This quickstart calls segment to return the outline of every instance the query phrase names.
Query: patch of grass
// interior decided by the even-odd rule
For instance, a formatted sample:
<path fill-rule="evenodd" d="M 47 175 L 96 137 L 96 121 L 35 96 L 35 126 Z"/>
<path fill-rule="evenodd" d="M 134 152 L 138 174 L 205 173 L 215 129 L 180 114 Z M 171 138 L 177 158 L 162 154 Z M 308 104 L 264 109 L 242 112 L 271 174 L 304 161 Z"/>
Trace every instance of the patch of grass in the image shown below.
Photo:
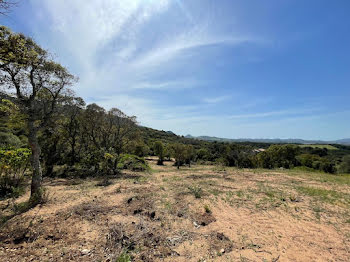
<path fill-rule="evenodd" d="M 131 262 L 132 260 L 131 261 L 131 256 L 129 255 L 125 252 L 123 252 L 123 253 L 119 255 L 115 261 L 116 262 Z"/>
<path fill-rule="evenodd" d="M 311 187 L 305 186 L 299 186 L 296 188 L 298 192 L 302 193 L 302 194 L 310 196 L 318 200 L 326 202 L 333 204 L 337 202 L 341 202 L 349 205 L 350 203 L 350 195 L 348 194 L 342 193 L 332 190 L 328 190 L 320 188 Z"/>
<path fill-rule="evenodd" d="M 162 201 L 164 205 L 165 209 L 168 209 L 166 210 L 171 211 L 173 209 L 173 205 L 172 204 L 169 200 L 163 199 Z"/>
<path fill-rule="evenodd" d="M 202 197 L 203 193 L 203 191 L 201 187 L 197 186 L 191 186 L 187 188 L 190 190 L 191 194 L 193 194 L 195 197 L 196 198 L 198 199 Z"/>
<path fill-rule="evenodd" d="M 350 174 L 334 174 L 324 173 L 320 171 L 314 170 L 306 170 L 299 167 L 298 167 L 291 169 L 287 170 L 283 170 L 289 175 L 302 177 L 307 179 L 324 183 L 338 184 L 343 185 L 349 185 L 350 187 Z"/>
<path fill-rule="evenodd" d="M 245 195 L 244 194 L 243 190 L 238 190 L 236 193 L 236 195 L 240 198 L 241 198 Z"/>
<path fill-rule="evenodd" d="M 321 217 L 321 214 L 324 210 L 321 206 L 317 205 L 315 205 L 312 209 L 315 214 L 316 217 L 319 221 Z"/>

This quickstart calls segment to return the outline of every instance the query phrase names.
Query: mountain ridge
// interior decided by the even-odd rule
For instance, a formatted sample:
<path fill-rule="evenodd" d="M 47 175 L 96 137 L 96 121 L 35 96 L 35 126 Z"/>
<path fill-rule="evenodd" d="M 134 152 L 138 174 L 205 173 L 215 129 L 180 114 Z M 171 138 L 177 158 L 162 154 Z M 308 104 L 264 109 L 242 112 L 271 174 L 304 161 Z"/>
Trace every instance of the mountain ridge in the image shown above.
<path fill-rule="evenodd" d="M 184 137 L 188 138 L 197 139 L 207 141 L 211 141 L 232 142 L 249 142 L 270 143 L 274 143 L 301 144 L 335 144 L 350 145 L 350 138 L 347 138 L 329 141 L 321 140 L 309 140 L 292 138 L 284 139 L 276 138 L 272 139 L 256 138 L 258 139 L 246 138 L 231 139 L 229 138 L 223 138 L 212 136 L 193 136 L 189 134 Z"/>

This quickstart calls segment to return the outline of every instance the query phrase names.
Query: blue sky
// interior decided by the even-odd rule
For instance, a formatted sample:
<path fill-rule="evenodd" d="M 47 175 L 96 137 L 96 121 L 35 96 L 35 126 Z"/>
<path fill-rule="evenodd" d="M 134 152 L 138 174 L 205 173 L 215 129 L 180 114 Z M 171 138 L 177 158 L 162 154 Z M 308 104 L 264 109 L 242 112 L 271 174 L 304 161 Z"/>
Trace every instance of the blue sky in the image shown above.
<path fill-rule="evenodd" d="M 0 22 L 16 31 L 32 36 L 38 43 L 52 52 L 58 60 L 80 79 L 74 87 L 75 92 L 89 103 L 94 102 L 107 108 L 117 107 L 130 115 L 136 115 L 140 124 L 162 130 L 171 130 L 178 134 L 206 135 L 233 138 L 276 138 L 333 139 L 350 137 L 350 1 L 346 0 L 280 0 L 246 0 L 242 1 L 224 0 L 102 0 L 97 1 L 71 0 L 23 0 L 9 17 L 1 17 Z"/>

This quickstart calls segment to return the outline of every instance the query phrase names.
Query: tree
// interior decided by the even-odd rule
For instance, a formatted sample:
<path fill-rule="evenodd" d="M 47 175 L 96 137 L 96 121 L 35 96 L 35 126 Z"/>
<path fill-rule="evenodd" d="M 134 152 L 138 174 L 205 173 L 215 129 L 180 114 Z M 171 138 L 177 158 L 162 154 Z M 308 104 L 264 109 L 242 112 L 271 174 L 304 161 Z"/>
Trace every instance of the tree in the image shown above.
<path fill-rule="evenodd" d="M 6 0 L 0 0 L 0 15 L 6 15 L 16 3 L 12 1 Z"/>
<path fill-rule="evenodd" d="M 104 147 L 109 150 L 112 150 L 115 155 L 116 155 L 114 164 L 114 168 L 113 170 L 115 174 L 117 171 L 118 162 L 120 158 L 120 156 L 126 149 L 131 142 L 136 139 L 137 134 L 136 117 L 134 116 L 128 116 L 120 110 L 116 108 L 113 108 L 108 111 L 107 116 L 107 124 L 104 130 Z"/>
<path fill-rule="evenodd" d="M 1 26 L 0 29 L 0 82 L 7 94 L 15 98 L 15 102 L 21 111 L 26 117 L 26 122 L 28 129 L 28 140 L 32 153 L 31 160 L 33 172 L 31 186 L 31 195 L 30 199 L 34 205 L 35 200 L 41 200 L 41 194 L 42 170 L 40 162 L 40 157 L 41 149 L 38 140 L 38 132 L 44 128 L 56 110 L 56 106 L 67 93 L 71 92 L 68 88 L 75 80 L 74 76 L 69 73 L 66 68 L 53 61 L 49 53 L 32 40 L 32 39 L 21 34 L 14 33 L 8 28 Z"/>
<path fill-rule="evenodd" d="M 72 166 L 76 163 L 78 156 L 81 150 L 81 146 L 79 147 L 79 151 L 77 147 L 78 147 L 79 138 L 81 135 L 81 126 L 82 122 L 81 119 L 83 110 L 85 106 L 85 103 L 83 99 L 79 97 L 71 97 L 64 110 L 64 114 L 66 117 L 65 121 L 63 125 L 64 134 L 70 147 L 70 151 L 68 154 L 70 165 Z"/>
<path fill-rule="evenodd" d="M 185 149 L 186 151 L 185 145 L 178 143 L 177 143 L 172 146 L 172 147 L 175 159 L 175 164 L 177 167 L 178 170 L 180 166 L 183 165 L 183 164 L 185 160 Z"/>
<path fill-rule="evenodd" d="M 200 148 L 197 152 L 197 159 L 204 160 L 208 160 L 209 156 L 209 151 L 205 148 Z"/>
<path fill-rule="evenodd" d="M 21 140 L 18 135 L 25 131 L 24 116 L 19 112 L 18 108 L 14 103 L 7 99 L 0 99 L 0 147 L 19 147 L 25 144 Z"/>
<path fill-rule="evenodd" d="M 184 156 L 186 164 L 188 164 L 190 168 L 191 166 L 191 160 L 192 162 L 195 156 L 195 151 L 193 146 L 191 145 L 186 145 L 185 150 L 185 156 Z"/>
<path fill-rule="evenodd" d="M 339 170 L 342 173 L 350 173 L 350 155 L 347 155 L 342 158 L 342 161 L 340 165 Z"/>
<path fill-rule="evenodd" d="M 163 165 L 164 157 L 164 147 L 161 141 L 156 141 L 154 145 L 155 154 L 159 157 L 158 158 L 157 165 Z"/>

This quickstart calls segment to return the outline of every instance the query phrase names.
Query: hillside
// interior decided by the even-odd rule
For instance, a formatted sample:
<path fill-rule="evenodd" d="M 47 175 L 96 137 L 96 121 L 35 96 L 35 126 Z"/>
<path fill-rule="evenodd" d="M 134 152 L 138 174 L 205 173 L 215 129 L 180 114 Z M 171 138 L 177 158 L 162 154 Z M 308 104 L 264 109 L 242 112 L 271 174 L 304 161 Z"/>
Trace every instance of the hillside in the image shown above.
<path fill-rule="evenodd" d="M 339 176 L 327 175 L 322 173 L 293 170 L 262 170 L 258 171 L 200 165 L 178 169 L 173 166 L 173 162 L 166 162 L 166 166 L 158 166 L 150 159 L 151 172 L 134 172 L 126 171 L 118 177 L 111 179 L 111 185 L 101 186 L 101 178 L 81 179 L 45 179 L 44 184 L 49 193 L 47 202 L 9 220 L 4 227 L 0 227 L 0 261 L 30 261 L 50 261 L 156 261 L 180 262 L 217 261 L 318 261 L 321 256 L 324 261 L 348 261 L 350 233 L 349 213 L 350 203 L 350 175 Z M 9 216 L 28 198 L 29 191 L 14 202 L 0 201 L 0 206 L 3 213 Z"/>
<path fill-rule="evenodd" d="M 197 137 L 189 135 L 185 135 L 186 138 L 203 140 L 206 141 L 211 141 L 232 142 L 252 142 L 259 143 L 280 144 L 335 144 L 350 145 L 350 138 L 346 139 L 342 139 L 330 141 L 314 140 L 292 139 L 294 138 L 288 139 L 281 139 L 277 138 L 273 139 L 261 139 L 243 138 L 235 139 L 223 138 L 208 136 L 197 136 Z"/>

